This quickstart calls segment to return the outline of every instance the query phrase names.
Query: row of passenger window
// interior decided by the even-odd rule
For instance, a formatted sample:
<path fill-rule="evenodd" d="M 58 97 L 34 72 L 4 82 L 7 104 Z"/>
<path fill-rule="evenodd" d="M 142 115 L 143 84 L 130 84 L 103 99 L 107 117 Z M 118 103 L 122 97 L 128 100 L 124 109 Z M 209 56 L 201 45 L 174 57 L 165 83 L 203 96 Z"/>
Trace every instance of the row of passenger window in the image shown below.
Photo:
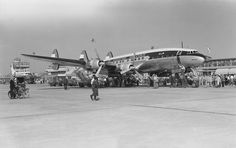
<path fill-rule="evenodd" d="M 113 60 L 110 62 L 117 64 L 126 62 L 133 61 L 132 57 L 130 58 L 131 57 L 124 59 Z M 139 58 L 135 58 L 134 61 L 138 61 L 146 59 L 143 57 L 137 57 Z"/>
<path fill-rule="evenodd" d="M 136 57 L 135 60 L 136 61 L 144 60 L 146 55 L 147 57 L 148 55 L 149 59 L 152 59 L 159 58 L 170 57 L 174 57 L 178 54 L 179 55 L 186 55 L 198 53 L 198 51 L 161 51 L 163 52 L 148 53 L 145 55 Z M 117 64 L 125 62 L 128 62 L 133 60 L 132 57 L 128 57 L 124 58 L 110 61 L 113 62 L 111 63 Z"/>

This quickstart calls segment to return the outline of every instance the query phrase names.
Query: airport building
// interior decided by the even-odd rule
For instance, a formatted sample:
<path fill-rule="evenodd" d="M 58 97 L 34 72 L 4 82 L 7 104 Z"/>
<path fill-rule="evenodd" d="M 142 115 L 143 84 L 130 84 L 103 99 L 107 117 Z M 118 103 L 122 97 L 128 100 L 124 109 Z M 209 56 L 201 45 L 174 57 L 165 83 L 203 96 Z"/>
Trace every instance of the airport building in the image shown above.
<path fill-rule="evenodd" d="M 223 58 L 219 59 L 212 59 L 208 60 L 202 64 L 202 65 L 197 68 L 197 71 L 201 74 L 206 75 L 210 75 L 214 73 L 217 74 L 236 74 L 236 58 Z"/>
<path fill-rule="evenodd" d="M 6 75 L 1 75 L 0 73 L 0 84 L 5 84 L 10 82 L 11 76 L 10 74 Z"/>
<path fill-rule="evenodd" d="M 64 66 L 60 66 L 59 69 L 55 70 L 57 69 L 53 69 L 51 65 L 46 69 L 46 71 L 49 77 L 50 76 L 65 76 L 71 74 L 71 69 L 69 69 L 69 67 Z"/>
<path fill-rule="evenodd" d="M 30 71 L 30 63 L 28 62 L 21 61 L 21 59 L 19 58 L 15 58 L 11 65 L 10 66 L 12 76 L 19 77 L 25 77 L 31 74 Z"/>

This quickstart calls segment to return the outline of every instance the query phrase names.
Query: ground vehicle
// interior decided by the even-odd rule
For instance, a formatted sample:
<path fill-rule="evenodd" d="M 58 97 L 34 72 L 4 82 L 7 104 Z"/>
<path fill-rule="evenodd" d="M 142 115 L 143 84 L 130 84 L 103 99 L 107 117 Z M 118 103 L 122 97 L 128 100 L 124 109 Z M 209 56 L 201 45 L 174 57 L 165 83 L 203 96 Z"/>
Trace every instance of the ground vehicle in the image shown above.
<path fill-rule="evenodd" d="M 48 82 L 50 86 L 63 86 L 63 76 L 52 76 L 54 77 L 50 77 Z"/>
<path fill-rule="evenodd" d="M 26 88 L 26 87 L 22 85 L 18 85 L 16 88 L 11 91 L 11 89 L 8 93 L 8 95 L 10 99 L 14 99 L 18 98 L 22 99 L 21 98 L 29 97 L 29 88 Z"/>
<path fill-rule="evenodd" d="M 68 85 L 71 86 L 78 86 L 78 80 L 74 79 L 76 78 L 70 78 L 72 79 L 68 79 Z"/>
<path fill-rule="evenodd" d="M 8 92 L 8 95 L 10 99 L 21 98 L 29 97 L 29 88 L 26 88 L 25 82 L 25 78 L 23 77 L 16 77 L 15 81 L 16 80 L 15 88 L 14 86 L 13 89 Z"/>

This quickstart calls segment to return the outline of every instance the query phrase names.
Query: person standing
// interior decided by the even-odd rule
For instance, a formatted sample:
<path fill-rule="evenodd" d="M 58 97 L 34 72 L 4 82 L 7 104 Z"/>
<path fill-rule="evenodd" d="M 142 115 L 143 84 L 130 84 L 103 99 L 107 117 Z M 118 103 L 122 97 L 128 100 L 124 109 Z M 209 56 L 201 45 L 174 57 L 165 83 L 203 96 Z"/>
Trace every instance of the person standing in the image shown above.
<path fill-rule="evenodd" d="M 17 88 L 15 83 L 14 78 L 11 78 L 10 83 L 10 92 L 9 90 L 8 94 L 11 99 L 15 99 L 16 95 Z"/>
<path fill-rule="evenodd" d="M 153 76 L 153 79 L 154 83 L 153 88 L 157 89 L 155 88 L 159 88 L 159 84 L 157 83 L 159 83 L 159 79 L 155 73 Z"/>
<path fill-rule="evenodd" d="M 225 77 L 223 73 L 220 77 L 221 79 L 221 86 L 224 87 L 225 85 Z"/>
<path fill-rule="evenodd" d="M 13 77 L 10 81 L 10 91 L 13 91 L 15 88 L 15 83 L 13 79 Z"/>
<path fill-rule="evenodd" d="M 215 87 L 221 87 L 221 79 L 219 75 L 215 75 Z"/>
<path fill-rule="evenodd" d="M 170 86 L 171 88 L 174 87 L 174 80 L 175 74 L 173 72 L 170 76 Z"/>
<path fill-rule="evenodd" d="M 91 81 L 92 93 L 90 96 L 91 100 L 94 101 L 94 100 L 97 101 L 100 99 L 96 97 L 98 97 L 98 79 L 95 74 L 94 76 L 93 74 L 93 77 Z"/>
<path fill-rule="evenodd" d="M 64 82 L 64 89 L 67 90 L 68 83 L 68 79 L 69 78 L 65 77 Z"/>

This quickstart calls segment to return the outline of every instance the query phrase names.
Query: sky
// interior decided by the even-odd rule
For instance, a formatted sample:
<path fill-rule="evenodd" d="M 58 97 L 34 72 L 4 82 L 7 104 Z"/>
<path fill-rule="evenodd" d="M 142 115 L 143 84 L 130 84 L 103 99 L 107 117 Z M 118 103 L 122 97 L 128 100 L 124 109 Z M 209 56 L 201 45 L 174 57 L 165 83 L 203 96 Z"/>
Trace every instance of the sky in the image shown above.
<path fill-rule="evenodd" d="M 15 57 L 19 57 L 24 61 L 30 62 L 31 68 L 31 72 L 44 72 L 50 63 L 36 61 L 19 55 L 23 53 L 30 54 L 35 53 L 38 55 L 50 56 L 53 49 L 58 49 L 60 57 L 67 58 L 78 59 L 82 50 L 86 50 L 88 54 L 89 58 L 96 58 L 95 48 L 98 52 L 100 57 L 104 58 L 109 51 L 112 51 L 114 55 L 126 54 L 144 50 L 148 50 L 152 45 L 156 48 L 170 48 L 181 47 L 181 41 L 184 41 L 184 47 L 197 49 L 201 53 L 206 54 L 214 58 L 236 58 L 236 0 L 19 0 L 0 0 L 0 74 L 8 74 L 10 71 L 10 65 Z M 93 37 L 96 42 L 90 42 Z M 211 49 L 209 53 L 207 47 Z"/>

